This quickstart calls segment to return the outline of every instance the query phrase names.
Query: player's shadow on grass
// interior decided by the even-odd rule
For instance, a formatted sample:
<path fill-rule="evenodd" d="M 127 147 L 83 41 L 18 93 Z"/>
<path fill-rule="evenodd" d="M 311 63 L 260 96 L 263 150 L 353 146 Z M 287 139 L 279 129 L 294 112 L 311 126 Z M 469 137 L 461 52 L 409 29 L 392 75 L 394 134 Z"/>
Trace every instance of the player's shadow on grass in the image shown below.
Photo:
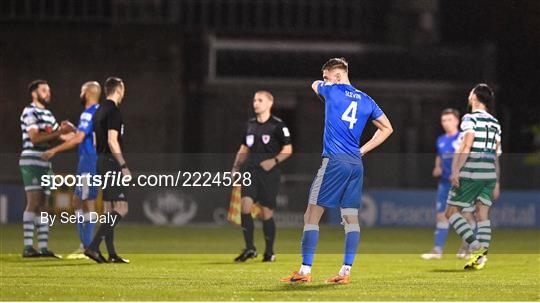
<path fill-rule="evenodd" d="M 74 263 L 62 262 L 60 263 L 40 263 L 34 264 L 31 266 L 40 267 L 56 267 L 75 266 L 81 266 L 100 265 L 96 263 Z"/>
<path fill-rule="evenodd" d="M 465 270 L 461 269 L 434 269 L 430 271 L 432 272 L 439 273 L 462 273 L 466 272 Z"/>
<path fill-rule="evenodd" d="M 283 284 L 274 288 L 271 288 L 256 290 L 261 292 L 274 291 L 294 290 L 297 291 L 312 291 L 317 289 L 321 289 L 337 287 L 344 286 L 339 284 L 319 283 L 299 283 L 301 284 L 286 283 L 280 282 Z"/>
<path fill-rule="evenodd" d="M 222 262 L 217 261 L 213 261 L 211 262 L 198 262 L 198 264 L 207 265 L 232 265 L 237 266 L 246 265 L 255 264 L 257 263 L 251 262 L 243 262 L 225 261 L 220 261 Z"/>
<path fill-rule="evenodd" d="M 38 264 L 53 263 L 60 262 L 64 261 L 60 259 L 46 258 L 48 259 L 40 258 L 20 258 L 16 259 L 8 259 L 0 261 L 3 263 L 22 264 L 20 263 L 29 264 Z"/>

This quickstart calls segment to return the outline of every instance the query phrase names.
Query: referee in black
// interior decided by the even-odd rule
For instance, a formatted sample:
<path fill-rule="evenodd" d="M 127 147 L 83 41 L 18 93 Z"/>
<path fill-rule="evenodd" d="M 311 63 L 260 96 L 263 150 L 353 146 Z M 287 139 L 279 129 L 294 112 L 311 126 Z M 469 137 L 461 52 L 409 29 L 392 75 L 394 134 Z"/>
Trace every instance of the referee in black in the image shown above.
<path fill-rule="evenodd" d="M 123 142 L 124 126 L 119 107 L 124 97 L 125 90 L 125 86 L 121 78 L 111 77 L 105 81 L 105 91 L 107 100 L 101 103 L 100 107 L 96 111 L 93 117 L 93 126 L 96 142 L 96 149 L 98 156 L 97 170 L 103 181 L 107 172 L 116 173 L 117 179 L 120 174 L 124 176 L 132 176 L 128 167 L 122 153 L 123 147 Z M 84 253 L 90 258 L 99 263 L 129 263 L 129 260 L 124 259 L 117 255 L 114 246 L 114 229 L 121 219 L 126 216 L 128 209 L 126 187 L 120 186 L 112 186 L 108 183 L 103 193 L 104 212 L 109 214 L 110 222 L 101 224 L 91 243 Z M 104 238 L 107 247 L 109 258 L 105 259 L 102 255 L 99 248 L 100 244 Z"/>
<path fill-rule="evenodd" d="M 243 262 L 258 255 L 254 243 L 254 224 L 251 212 L 254 203 L 259 203 L 262 207 L 263 230 L 266 245 L 263 262 L 271 262 L 275 261 L 273 246 L 276 230 L 273 214 L 276 207 L 276 199 L 279 188 L 281 171 L 279 164 L 289 157 L 292 153 L 292 147 L 290 133 L 284 122 L 271 114 L 271 108 L 273 104 L 273 95 L 267 91 L 256 91 L 253 100 L 253 107 L 256 117 L 249 120 L 239 149 L 235 159 L 232 172 L 242 171 L 251 173 L 251 186 L 242 186 L 241 201 L 241 223 L 246 247 L 234 261 Z"/>

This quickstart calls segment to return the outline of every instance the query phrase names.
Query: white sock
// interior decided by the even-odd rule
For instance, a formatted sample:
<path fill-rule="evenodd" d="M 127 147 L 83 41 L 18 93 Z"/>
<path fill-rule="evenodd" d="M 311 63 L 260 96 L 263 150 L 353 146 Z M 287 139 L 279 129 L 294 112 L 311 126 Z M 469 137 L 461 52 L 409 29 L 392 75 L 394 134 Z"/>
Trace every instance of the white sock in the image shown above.
<path fill-rule="evenodd" d="M 311 272 L 311 266 L 305 265 L 301 265 L 301 266 L 299 270 L 299 274 L 302 275 L 310 274 Z"/>
<path fill-rule="evenodd" d="M 469 249 L 472 251 L 474 251 L 480 248 L 480 244 L 478 240 L 474 240 L 469 246 Z"/>
<path fill-rule="evenodd" d="M 472 230 L 475 231 L 477 228 L 477 222 L 475 221 L 469 222 L 470 225 Z"/>
<path fill-rule="evenodd" d="M 36 216 L 35 219 L 35 224 L 37 228 L 38 234 L 37 238 L 38 240 L 38 248 L 41 249 L 47 249 L 48 245 L 49 227 L 50 226 L 46 223 L 42 223 L 41 217 Z"/>
<path fill-rule="evenodd" d="M 24 211 L 23 216 L 23 225 L 24 245 L 27 246 L 33 246 L 34 231 L 35 225 L 35 213 L 26 211 Z"/>
<path fill-rule="evenodd" d="M 345 276 L 350 275 L 351 266 L 347 265 L 342 265 L 341 270 L 340 268 L 339 275 L 341 276 Z"/>

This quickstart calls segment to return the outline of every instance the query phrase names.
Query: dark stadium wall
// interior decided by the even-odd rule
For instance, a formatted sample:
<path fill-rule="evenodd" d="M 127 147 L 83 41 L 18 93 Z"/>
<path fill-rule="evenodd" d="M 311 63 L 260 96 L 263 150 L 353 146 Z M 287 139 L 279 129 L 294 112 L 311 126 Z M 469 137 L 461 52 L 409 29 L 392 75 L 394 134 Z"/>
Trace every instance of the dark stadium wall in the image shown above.
<path fill-rule="evenodd" d="M 449 45 L 477 45 L 487 42 L 493 43 L 497 49 L 495 69 L 495 79 L 498 84 L 497 98 L 497 113 L 505 130 L 503 138 L 505 152 L 520 153 L 538 152 L 540 148 L 539 132 L 534 130 L 540 126 L 539 114 L 529 114 L 540 112 L 540 89 L 538 82 L 540 71 L 537 67 L 540 63 L 540 43 L 540 20 L 538 16 L 540 12 L 540 1 L 532 0 L 515 1 L 507 0 L 496 1 L 484 0 L 475 1 L 461 0 L 440 0 L 440 19 L 442 40 Z"/>
<path fill-rule="evenodd" d="M 323 106 L 309 89 L 309 82 L 320 77 L 319 67 L 329 53 L 310 55 L 294 50 L 295 55 L 267 53 L 263 61 L 260 54 L 236 53 L 226 59 L 237 57 L 245 61 L 232 61 L 227 70 L 250 70 L 254 79 L 272 72 L 287 72 L 302 83 L 285 86 L 267 82 L 257 84 L 239 81 L 234 84 L 207 83 L 208 59 L 206 44 L 209 35 L 238 36 L 255 41 L 276 39 L 276 34 L 270 35 L 262 28 L 247 32 L 234 33 L 235 28 L 208 29 L 172 23 L 158 25 L 63 21 L 39 22 L 4 19 L 0 31 L 2 46 L 0 50 L 0 151 L 14 155 L 20 152 L 21 140 L 19 118 L 22 108 L 30 101 L 26 86 L 34 78 L 44 78 L 50 82 L 53 95 L 52 109 L 58 120 L 69 119 L 76 123 L 81 110 L 79 98 L 80 85 L 87 80 L 103 81 L 110 75 L 120 76 L 126 81 L 127 93 L 122 109 L 126 125 L 126 152 L 131 153 L 224 153 L 232 158 L 239 145 L 245 121 L 252 116 L 251 105 L 252 94 L 259 89 L 268 89 L 276 95 L 275 114 L 285 119 L 292 131 L 295 154 L 319 154 L 322 146 Z M 361 31 L 343 32 L 337 39 L 341 42 L 358 42 L 368 47 L 374 43 L 376 52 L 366 55 L 361 52 L 350 55 L 352 82 L 373 97 L 388 115 L 394 125 L 395 133 L 377 152 L 387 158 L 371 154 L 367 165 L 373 173 L 366 182 L 386 186 L 432 186 L 436 181 L 430 177 L 435 139 L 442 131 L 438 124 L 441 109 L 452 106 L 465 113 L 468 90 L 478 81 L 492 81 L 498 88 L 497 114 L 503 124 L 505 152 L 528 152 L 536 149 L 532 129 L 538 119 L 538 100 L 537 69 L 533 68 L 537 53 L 528 41 L 538 41 L 538 20 L 534 18 L 539 6 L 538 1 L 502 1 L 485 10 L 491 1 L 476 2 L 441 0 L 438 10 L 439 40 L 416 44 L 401 41 L 399 25 L 416 21 L 417 13 L 409 15 L 409 3 L 389 1 L 395 4 L 395 16 L 369 36 L 363 36 Z M 300 35 L 280 31 L 283 41 L 325 41 L 330 38 L 315 31 Z M 303 171 L 312 172 L 313 167 L 291 159 L 284 167 L 292 172 Z M 1 172 L 19 183 L 18 168 L 14 159 L 12 169 Z M 366 141 L 375 130 L 369 125 L 362 140 Z M 248 58 L 252 64 L 266 62 L 255 69 L 247 66 Z M 297 64 L 288 64 L 281 60 L 297 60 Z M 496 21 L 474 22 L 474 18 Z M 390 169 L 394 172 L 390 177 L 385 171 Z M 491 56 L 494 47 L 495 65 Z"/>
<path fill-rule="evenodd" d="M 0 47 L 0 95 L 2 109 L 0 113 L 0 136 L 2 143 L 0 150 L 4 153 L 20 153 L 21 138 L 20 134 L 19 117 L 22 110 L 31 100 L 27 90 L 28 83 L 34 79 L 41 78 L 47 80 L 51 86 L 52 100 L 50 108 L 58 120 L 68 119 L 76 124 L 82 109 L 79 97 L 81 84 L 92 79 L 103 83 L 108 76 L 117 76 L 122 78 L 126 85 L 126 97 L 120 108 L 125 116 L 126 132 L 125 139 L 126 151 L 139 153 L 172 152 L 180 151 L 184 126 L 182 121 L 184 100 L 182 48 L 182 39 L 179 33 L 163 27 L 158 28 L 126 26 L 105 27 L 76 24 L 70 27 L 64 26 L 28 25 L 1 26 L 0 33 L 3 41 L 9 41 Z"/>
<path fill-rule="evenodd" d="M 346 22 L 339 25 L 344 27 L 337 37 L 331 22 L 313 25 L 310 31 L 300 27 L 292 27 L 287 31 L 272 32 L 271 24 L 250 27 L 251 23 L 231 22 L 221 24 L 215 20 L 228 14 L 209 14 L 217 18 L 208 24 L 187 22 L 203 22 L 196 16 L 183 15 L 196 12 L 184 7 L 185 3 L 164 1 L 158 12 L 163 12 L 167 22 L 150 25 L 144 22 L 122 23 L 120 16 L 111 17 L 110 13 L 130 13 L 140 11 L 125 10 L 124 5 L 145 8 L 140 2 L 124 3 L 118 10 L 106 11 L 103 19 L 56 19 L 43 13 L 35 18 L 25 18 L 24 5 L 18 5 L 22 17 L 3 11 L 0 33 L 3 42 L 0 51 L 1 151 L 16 153 L 20 150 L 18 115 L 29 99 L 26 84 L 37 76 L 51 81 L 53 100 L 51 107 L 59 119 L 68 118 L 76 122 L 79 113 L 78 96 L 80 84 L 89 79 L 103 80 L 112 73 L 125 78 L 128 90 L 124 110 L 128 124 L 127 147 L 130 152 L 196 152 L 207 151 L 234 152 L 238 126 L 225 127 L 228 136 L 211 137 L 215 132 L 205 132 L 206 126 L 192 126 L 211 122 L 198 119 L 205 104 L 204 74 L 206 66 L 205 49 L 200 47 L 208 33 L 262 39 L 281 37 L 293 40 L 328 40 L 353 41 L 405 47 L 413 53 L 424 50 L 436 54 L 432 46 L 482 49 L 486 44 L 495 46 L 496 65 L 488 65 L 490 77 L 470 76 L 471 71 L 451 61 L 453 79 L 467 84 L 462 92 L 438 97 L 447 105 L 452 104 L 462 111 L 466 91 L 476 81 L 492 81 L 498 85 L 498 114 L 506 130 L 503 139 L 507 152 L 529 152 L 538 148 L 533 131 L 534 125 L 538 125 L 537 117 L 523 113 L 538 112 L 538 69 L 533 68 L 538 60 L 539 19 L 540 1 L 486 1 L 448 0 L 407 2 L 386 0 L 378 1 L 339 2 L 335 5 L 353 6 L 355 11 L 365 14 L 365 18 L 354 18 L 351 22 L 364 22 L 359 26 Z M 433 150 L 431 143 L 438 132 L 436 113 L 444 104 L 428 105 L 421 99 L 392 117 L 397 125 L 410 125 L 399 120 L 413 113 L 413 109 L 422 106 L 423 120 L 413 122 L 417 130 L 401 128 L 384 147 L 384 151 L 401 152 L 429 152 Z M 289 109 L 301 149 L 310 152 L 318 149 L 320 138 L 310 129 L 302 129 L 302 111 Z M 377 66 L 376 72 L 393 71 L 397 65 L 411 62 L 399 56 L 392 58 L 379 55 L 368 59 L 360 57 L 354 66 L 364 66 L 367 61 L 388 62 L 385 66 Z M 416 68 L 432 79 L 442 77 L 443 69 L 435 64 Z M 419 20 L 424 12 L 435 18 L 429 35 L 421 31 Z M 229 119 L 235 123 L 246 119 L 248 102 Z M 379 102 L 387 102 L 387 96 L 357 83 Z M 352 78 L 365 81 L 366 68 Z M 393 73 L 394 78 L 408 77 L 412 74 Z M 238 99 L 234 92 L 225 91 L 229 98 Z M 39 9 L 38 1 L 31 3 L 32 10 Z M 433 57 L 416 55 L 427 62 Z M 486 58 L 480 55 L 476 61 L 482 64 Z M 241 99 L 247 95 L 244 88 Z M 393 102 L 392 108 L 401 106 Z"/>

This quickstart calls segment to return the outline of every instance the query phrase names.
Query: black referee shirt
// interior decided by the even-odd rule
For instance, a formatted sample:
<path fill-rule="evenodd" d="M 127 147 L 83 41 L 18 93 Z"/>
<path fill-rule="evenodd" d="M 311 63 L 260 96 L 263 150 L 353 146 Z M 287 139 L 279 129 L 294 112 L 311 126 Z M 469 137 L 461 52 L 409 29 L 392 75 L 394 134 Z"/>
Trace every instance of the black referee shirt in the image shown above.
<path fill-rule="evenodd" d="M 246 168 L 250 168 L 259 167 L 260 162 L 274 157 L 281 151 L 282 147 L 291 143 L 291 139 L 289 130 L 284 122 L 280 119 L 272 115 L 266 122 L 262 123 L 258 122 L 256 118 L 253 118 L 248 121 L 246 126 L 246 130 L 243 136 L 242 143 L 248 147 L 250 151 L 246 164 Z"/>
<path fill-rule="evenodd" d="M 108 130 L 118 130 L 118 141 L 121 148 L 123 151 L 123 141 L 122 139 L 124 131 L 124 126 L 120 110 L 112 100 L 107 100 L 102 103 L 93 115 L 93 127 L 96 137 L 96 150 L 98 154 L 112 154 L 108 142 Z"/>

